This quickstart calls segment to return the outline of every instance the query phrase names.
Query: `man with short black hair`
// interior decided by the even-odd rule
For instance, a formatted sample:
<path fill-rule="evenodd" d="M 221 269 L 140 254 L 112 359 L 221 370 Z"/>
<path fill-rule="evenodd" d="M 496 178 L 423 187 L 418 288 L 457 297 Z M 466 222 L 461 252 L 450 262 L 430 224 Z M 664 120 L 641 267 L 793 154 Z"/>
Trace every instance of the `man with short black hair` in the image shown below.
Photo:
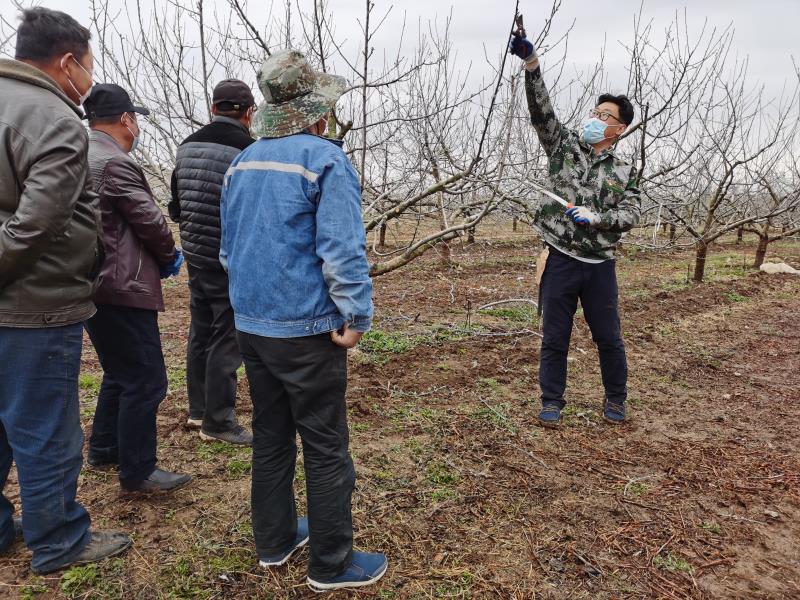
<path fill-rule="evenodd" d="M 200 438 L 207 440 L 219 440 L 241 445 L 251 445 L 253 435 L 238 424 L 235 413 L 237 370 L 242 362 L 235 336 L 234 318 L 228 294 L 228 277 L 219 262 L 220 236 L 219 204 L 223 178 L 232 160 L 254 141 L 249 132 L 256 103 L 249 87 L 242 81 L 227 78 L 214 88 L 212 100 L 213 121 L 183 141 L 178 150 L 172 178 L 172 200 L 169 206 L 170 217 L 180 225 L 182 245 L 186 256 L 189 278 L 191 319 L 187 352 L 187 388 L 189 400 L 188 426 L 200 428 Z"/>
<path fill-rule="evenodd" d="M 119 465 L 119 483 L 124 490 L 149 493 L 173 491 L 189 482 L 192 476 L 157 469 L 157 411 L 167 392 L 167 376 L 158 324 L 158 312 L 165 310 L 160 279 L 178 274 L 183 259 L 163 214 L 155 200 L 142 168 L 129 155 L 138 145 L 140 134 L 137 114 L 148 116 L 149 110 L 134 105 L 125 89 L 113 84 L 95 85 L 84 105 L 90 128 L 89 161 L 94 187 L 100 198 L 106 259 L 101 274 L 101 283 L 95 294 L 96 314 L 87 322 L 86 327 L 104 371 L 88 449 L 88 461 L 92 466 Z"/>
<path fill-rule="evenodd" d="M 92 295 L 102 261 L 97 196 L 91 191 L 87 158 L 88 137 L 81 123 L 79 106 L 92 88 L 93 57 L 89 43 L 90 32 L 65 13 L 41 8 L 24 9 L 16 38 L 16 60 L 0 59 L 0 281 L 0 491 L 4 488 L 13 459 L 16 463 L 22 504 L 22 533 L 32 552 L 32 571 L 44 574 L 73 564 L 93 561 L 125 551 L 132 541 L 124 534 L 91 530 L 89 514 L 75 499 L 82 458 L 83 435 L 81 430 L 78 383 L 84 322 L 95 312 Z M 12 519 L 13 505 L 0 493 L 0 554 L 10 548 L 19 527 Z"/>
<path fill-rule="evenodd" d="M 549 190 L 545 190 L 534 221 L 535 227 L 545 243 L 538 270 L 543 336 L 540 360 L 540 380 L 542 407 L 538 418 L 542 425 L 552 427 L 559 425 L 565 402 L 568 351 L 574 317 L 579 299 L 598 350 L 605 394 L 602 414 L 609 423 L 621 424 L 626 418 L 627 365 L 618 309 L 618 292 L 615 265 L 615 251 L 623 236 L 639 222 L 640 200 L 635 167 L 615 153 L 614 146 L 634 119 L 633 107 L 625 95 L 602 94 L 579 133 L 562 125 L 555 113 L 543 80 L 538 57 L 520 25 L 509 44 L 509 51 L 525 61 L 526 92 L 531 120 L 548 160 Z"/>

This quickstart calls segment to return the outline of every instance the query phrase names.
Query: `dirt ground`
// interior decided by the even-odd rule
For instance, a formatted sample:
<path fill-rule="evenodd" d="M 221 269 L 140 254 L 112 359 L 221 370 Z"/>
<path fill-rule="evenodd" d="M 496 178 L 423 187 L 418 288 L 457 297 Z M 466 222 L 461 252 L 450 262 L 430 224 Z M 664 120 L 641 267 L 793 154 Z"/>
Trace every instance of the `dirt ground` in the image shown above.
<path fill-rule="evenodd" d="M 433 255 L 376 281 L 376 328 L 350 357 L 349 402 L 352 452 L 359 478 L 353 503 L 357 548 L 384 551 L 391 565 L 380 585 L 359 594 L 339 594 L 330 597 L 394 599 L 453 598 L 800 598 L 800 459 L 797 452 L 800 391 L 800 276 L 767 276 L 742 267 L 753 255 L 753 244 L 715 246 L 703 285 L 686 283 L 689 252 L 658 254 L 627 250 L 619 262 L 622 316 L 630 367 L 630 421 L 621 427 L 600 420 L 602 389 L 595 350 L 582 315 L 577 318 L 571 346 L 567 410 L 563 426 L 554 432 L 536 426 L 539 328 L 533 306 L 522 301 L 479 310 L 492 301 L 535 298 L 534 269 L 536 242 L 529 236 L 453 247 L 454 267 L 441 267 Z M 12 598 L 314 598 L 304 583 L 307 553 L 285 568 L 268 571 L 257 568 L 249 516 L 249 452 L 220 443 L 208 444 L 184 428 L 186 401 L 184 361 L 188 320 L 186 275 L 167 284 L 168 311 L 160 318 L 171 388 L 159 414 L 160 463 L 166 468 L 195 473 L 195 482 L 171 496 L 141 499 L 119 495 L 115 472 L 84 468 L 78 493 L 98 526 L 131 531 L 136 545 L 125 557 L 40 578 L 29 573 L 30 555 L 21 543 L 0 560 L 0 596 Z M 95 356 L 87 344 L 81 381 L 83 422 L 88 430 L 101 375 Z M 800 242 L 779 244 L 770 252 L 800 268 Z M 250 416 L 247 382 L 242 377 L 240 418 L 246 423 Z M 298 465 L 298 502 L 304 502 L 302 465 Z M 14 473 L 6 494 L 19 504 Z"/>

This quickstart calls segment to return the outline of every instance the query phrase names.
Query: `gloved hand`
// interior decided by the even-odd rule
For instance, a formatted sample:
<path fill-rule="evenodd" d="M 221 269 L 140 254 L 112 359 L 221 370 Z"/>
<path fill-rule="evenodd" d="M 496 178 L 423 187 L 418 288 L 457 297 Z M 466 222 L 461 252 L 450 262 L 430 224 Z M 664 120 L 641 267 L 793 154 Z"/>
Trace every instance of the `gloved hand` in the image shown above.
<path fill-rule="evenodd" d="M 175 257 L 172 263 L 160 266 L 160 278 L 163 279 L 170 277 L 176 276 L 180 273 L 180 268 L 184 261 L 184 255 L 179 247 L 176 251 Z"/>
<path fill-rule="evenodd" d="M 519 33 L 514 33 L 509 43 L 508 52 L 513 55 L 517 56 L 522 59 L 527 63 L 532 62 L 538 58 L 535 52 L 533 44 L 525 37 L 518 34 Z"/>
<path fill-rule="evenodd" d="M 576 206 L 565 211 L 567 215 L 575 221 L 575 223 L 582 225 L 586 225 L 594 227 L 600 223 L 601 219 L 599 215 L 591 210 L 584 206 Z"/>

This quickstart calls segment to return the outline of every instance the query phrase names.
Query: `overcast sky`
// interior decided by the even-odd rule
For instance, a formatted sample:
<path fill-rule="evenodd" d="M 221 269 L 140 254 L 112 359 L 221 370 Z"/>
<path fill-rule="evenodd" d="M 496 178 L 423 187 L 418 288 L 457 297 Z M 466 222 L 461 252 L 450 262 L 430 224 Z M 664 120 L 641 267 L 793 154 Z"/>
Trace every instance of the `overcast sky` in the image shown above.
<path fill-rule="evenodd" d="M 706 19 L 712 25 L 722 29 L 731 23 L 736 31 L 736 49 L 739 56 L 750 58 L 750 77 L 764 83 L 770 95 L 777 95 L 786 81 L 793 78 L 791 55 L 800 62 L 800 0 L 644 0 L 644 13 L 647 19 L 653 19 L 656 31 L 663 31 L 677 12 L 687 10 L 690 26 L 699 28 Z M 393 2 L 376 0 L 375 15 L 381 15 L 394 3 L 394 8 L 374 46 L 379 54 L 384 48 L 391 54 L 396 45 L 399 28 L 405 13 L 412 35 L 407 37 L 412 41 L 418 20 L 444 19 L 453 10 L 452 35 L 459 65 L 465 68 L 471 63 L 473 77 L 491 76 L 484 62 L 484 47 L 495 56 L 502 44 L 513 16 L 514 1 L 510 0 L 409 0 Z M 595 0 L 564 0 L 553 32 L 561 33 L 575 21 L 570 40 L 568 62 L 580 68 L 595 63 L 604 42 L 607 48 L 606 62 L 611 78 L 610 84 L 613 90 L 623 91 L 627 82 L 624 71 L 625 55 L 618 41 L 631 41 L 634 14 L 638 11 L 642 0 L 616 0 L 612 2 L 599 2 Z M 355 44 L 360 34 L 356 21 L 363 13 L 365 0 L 329 0 L 339 36 L 348 38 Z M 519 3 L 530 35 L 539 29 L 547 15 L 540 11 L 549 10 L 550 2 L 523 0 Z M 39 4 L 68 12 L 88 25 L 88 2 L 80 0 L 40 0 Z M 265 23 L 267 0 L 250 0 L 250 12 L 258 23 Z M 0 14 L 13 21 L 15 13 L 11 0 L 0 0 Z M 206 4 L 223 4 L 222 0 L 206 0 Z M 311 5 L 310 0 L 300 0 L 301 5 Z M 279 7 L 283 0 L 273 0 Z M 113 0 L 122 6 L 122 0 Z"/>

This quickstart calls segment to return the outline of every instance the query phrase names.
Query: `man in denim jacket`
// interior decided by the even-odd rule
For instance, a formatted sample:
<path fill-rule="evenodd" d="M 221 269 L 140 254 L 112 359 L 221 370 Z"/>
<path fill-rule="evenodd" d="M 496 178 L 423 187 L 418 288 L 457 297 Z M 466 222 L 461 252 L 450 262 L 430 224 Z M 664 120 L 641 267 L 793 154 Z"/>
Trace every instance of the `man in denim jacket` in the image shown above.
<path fill-rule="evenodd" d="M 254 117 L 253 131 L 262 137 L 236 157 L 225 177 L 221 201 L 221 239 L 220 260 L 229 272 L 229 289 L 239 343 L 246 368 L 253 404 L 252 524 L 261 566 L 279 566 L 310 539 L 309 587 L 317 591 L 364 586 L 377 581 L 385 572 L 388 564 L 384 555 L 353 552 L 351 501 L 356 474 L 349 453 L 346 415 L 347 353 L 370 327 L 373 310 L 358 176 L 338 142 L 321 137 L 326 128 L 326 117 L 348 85 L 343 78 L 313 71 L 301 53 L 286 49 L 267 58 L 258 77 L 265 101 Z M 297 518 L 293 490 L 297 432 L 303 443 L 308 499 L 308 519 Z"/>

